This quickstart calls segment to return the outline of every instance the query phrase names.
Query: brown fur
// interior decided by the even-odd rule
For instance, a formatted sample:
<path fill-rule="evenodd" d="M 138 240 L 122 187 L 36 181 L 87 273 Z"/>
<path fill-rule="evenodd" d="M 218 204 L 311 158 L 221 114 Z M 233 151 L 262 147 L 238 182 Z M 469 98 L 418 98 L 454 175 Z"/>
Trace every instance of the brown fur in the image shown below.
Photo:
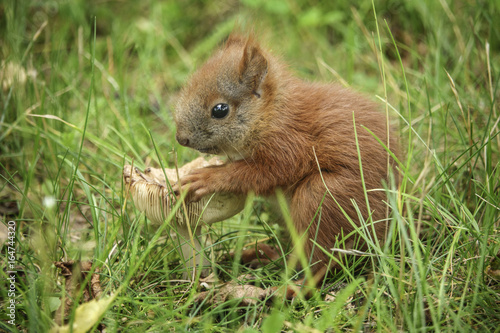
<path fill-rule="evenodd" d="M 176 109 L 177 138 L 180 143 L 203 152 L 228 155 L 230 161 L 223 165 L 201 169 L 183 178 L 179 185 L 188 185 L 189 196 L 193 201 L 213 192 L 254 193 L 265 196 L 272 196 L 278 188 L 282 189 L 289 202 L 294 225 L 300 233 L 307 232 L 306 253 L 312 264 L 313 273 L 322 272 L 329 258 L 321 250 L 313 250 L 312 238 L 325 249 L 331 249 L 339 238 L 354 229 L 342 210 L 358 225 L 360 224 L 354 201 L 365 219 L 370 219 L 362 185 L 353 122 L 354 113 L 366 188 L 368 192 L 371 217 L 375 224 L 376 236 L 381 239 L 385 232 L 386 205 L 382 202 L 385 196 L 381 181 L 388 176 L 387 152 L 362 125 L 369 129 L 385 143 L 387 135 L 386 120 L 375 104 L 354 92 L 334 84 L 310 83 L 293 77 L 279 60 L 262 49 L 253 39 L 232 35 L 222 49 L 194 74 L 182 92 Z M 231 107 L 228 116 L 223 119 L 215 119 L 210 116 L 212 107 L 218 103 L 226 103 Z M 344 244 L 348 248 L 352 247 L 355 239 L 351 238 Z M 319 219 L 314 217 L 324 197 Z M 394 149 L 396 144 L 392 135 L 389 146 Z M 334 199 L 326 192 L 325 183 Z"/>

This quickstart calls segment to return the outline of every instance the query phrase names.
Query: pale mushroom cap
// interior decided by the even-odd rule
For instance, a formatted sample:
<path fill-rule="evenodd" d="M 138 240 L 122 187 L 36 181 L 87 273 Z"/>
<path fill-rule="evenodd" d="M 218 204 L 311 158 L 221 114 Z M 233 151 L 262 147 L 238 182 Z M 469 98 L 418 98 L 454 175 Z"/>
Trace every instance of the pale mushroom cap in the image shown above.
<path fill-rule="evenodd" d="M 165 169 L 147 168 L 143 173 L 129 165 L 125 165 L 123 171 L 124 180 L 126 187 L 126 191 L 130 191 L 130 195 L 138 209 L 143 212 L 154 224 L 162 224 L 166 219 L 175 203 L 176 199 L 174 195 L 170 192 L 170 188 L 165 179 L 166 176 L 170 184 L 176 183 L 178 179 L 176 169 Z M 207 196 L 203 198 L 198 202 L 186 204 L 186 212 L 181 208 L 175 214 L 178 225 L 184 225 L 187 219 L 192 226 L 197 225 L 200 220 L 205 223 L 209 224 L 223 220 L 233 216 L 240 212 L 244 207 L 246 196 L 227 193 L 217 193 L 212 196 Z M 200 157 L 178 169 L 178 174 L 180 178 L 191 171 L 191 170 L 211 165 L 217 165 L 222 163 L 219 159 L 215 158 L 207 161 Z"/>

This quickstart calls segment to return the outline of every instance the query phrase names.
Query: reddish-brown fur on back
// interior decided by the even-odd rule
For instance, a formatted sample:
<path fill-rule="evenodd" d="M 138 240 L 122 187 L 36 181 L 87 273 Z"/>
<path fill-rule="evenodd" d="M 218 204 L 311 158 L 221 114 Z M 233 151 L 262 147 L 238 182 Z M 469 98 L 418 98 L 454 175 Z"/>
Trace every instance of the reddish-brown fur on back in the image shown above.
<path fill-rule="evenodd" d="M 281 62 L 261 48 L 252 38 L 231 36 L 225 46 L 195 74 L 182 92 L 177 106 L 176 119 L 178 127 L 177 139 L 181 144 L 205 152 L 229 155 L 229 161 L 221 166 L 202 169 L 187 176 L 181 181 L 181 185 L 190 184 L 188 191 L 193 201 L 214 192 L 254 193 L 265 196 L 272 196 L 278 188 L 282 189 L 289 202 L 294 224 L 298 232 L 307 232 L 306 255 L 312 255 L 313 272 L 319 272 L 329 259 L 320 249 L 313 252 L 313 239 L 325 249 L 331 249 L 340 238 L 354 230 L 345 213 L 359 226 L 360 222 L 356 208 L 362 213 L 363 219 L 375 221 L 376 237 L 382 238 L 385 230 L 386 207 L 383 201 L 385 196 L 381 181 L 388 178 L 388 153 L 364 127 L 368 128 L 381 140 L 387 144 L 386 120 L 377 105 L 357 93 L 337 85 L 306 82 L 292 76 Z M 368 195 L 370 212 L 368 209 L 362 182 L 354 128 L 353 115 L 356 123 L 357 139 L 360 149 L 364 180 Z M 223 118 L 218 119 L 213 116 L 212 108 L 219 103 L 227 104 L 230 112 Z M 389 145 L 392 150 L 397 146 L 392 134 Z M 344 246 L 352 247 L 355 238 L 350 238 Z M 320 214 L 316 215 L 321 203 Z"/>

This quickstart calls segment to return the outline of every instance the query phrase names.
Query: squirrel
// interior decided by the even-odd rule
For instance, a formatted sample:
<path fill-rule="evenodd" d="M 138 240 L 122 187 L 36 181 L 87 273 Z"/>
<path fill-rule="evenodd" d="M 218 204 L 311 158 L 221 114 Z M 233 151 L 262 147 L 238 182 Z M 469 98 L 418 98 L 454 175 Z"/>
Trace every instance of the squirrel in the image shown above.
<path fill-rule="evenodd" d="M 277 191 L 282 192 L 288 203 L 293 224 L 300 235 L 306 233 L 304 249 L 318 283 L 330 268 L 339 268 L 315 243 L 328 251 L 344 238 L 343 249 L 353 249 L 359 240 L 352 231 L 361 226 L 359 210 L 364 222 L 364 228 L 374 237 L 383 240 L 386 231 L 387 209 L 384 199 L 383 180 L 387 181 L 394 162 L 379 140 L 392 150 L 397 148 L 396 139 L 387 126 L 386 119 L 376 103 L 349 89 L 336 84 L 307 82 L 292 75 L 285 63 L 260 46 L 253 35 L 245 36 L 233 33 L 216 53 L 195 72 L 179 93 L 174 115 L 177 128 L 176 138 L 179 144 L 208 154 L 227 155 L 227 161 L 223 165 L 201 168 L 181 178 L 174 188 L 176 194 L 187 190 L 187 200 L 197 201 L 204 196 L 217 192 L 244 194 L 251 192 L 261 196 L 275 198 Z"/>

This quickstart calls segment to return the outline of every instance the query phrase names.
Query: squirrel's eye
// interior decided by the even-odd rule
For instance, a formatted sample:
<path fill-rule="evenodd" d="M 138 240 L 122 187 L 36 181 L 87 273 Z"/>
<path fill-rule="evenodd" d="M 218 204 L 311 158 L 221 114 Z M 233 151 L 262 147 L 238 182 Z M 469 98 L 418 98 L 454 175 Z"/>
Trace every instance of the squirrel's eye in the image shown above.
<path fill-rule="evenodd" d="M 212 110 L 212 118 L 221 119 L 227 116 L 229 112 L 229 105 L 228 105 L 224 103 L 220 103 L 216 105 L 215 105 Z"/>

